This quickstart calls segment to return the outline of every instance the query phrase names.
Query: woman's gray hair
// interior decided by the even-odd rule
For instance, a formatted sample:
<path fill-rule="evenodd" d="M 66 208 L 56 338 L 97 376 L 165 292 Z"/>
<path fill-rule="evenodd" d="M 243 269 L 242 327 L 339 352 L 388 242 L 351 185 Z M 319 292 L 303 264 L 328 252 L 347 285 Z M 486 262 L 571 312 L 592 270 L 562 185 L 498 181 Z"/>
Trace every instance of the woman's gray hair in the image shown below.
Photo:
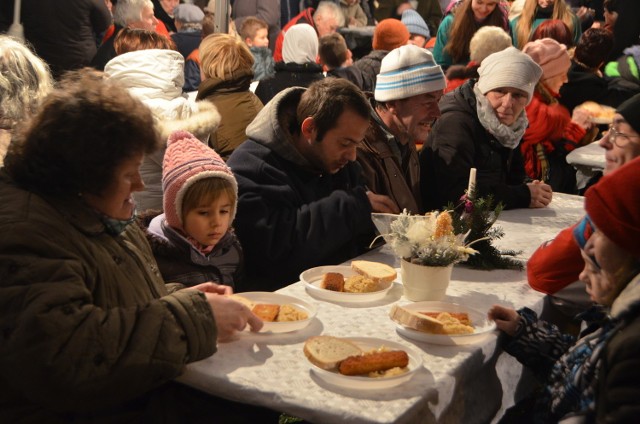
<path fill-rule="evenodd" d="M 114 23 L 123 27 L 127 27 L 129 23 L 141 20 L 142 9 L 147 6 L 154 8 L 153 4 L 151 0 L 119 0 L 115 6 L 113 14 Z"/>
<path fill-rule="evenodd" d="M 35 112 L 42 101 L 53 88 L 53 80 L 48 65 L 19 40 L 6 35 L 0 35 L 0 122 L 5 129 L 10 129 L 18 122 L 23 120 Z"/>

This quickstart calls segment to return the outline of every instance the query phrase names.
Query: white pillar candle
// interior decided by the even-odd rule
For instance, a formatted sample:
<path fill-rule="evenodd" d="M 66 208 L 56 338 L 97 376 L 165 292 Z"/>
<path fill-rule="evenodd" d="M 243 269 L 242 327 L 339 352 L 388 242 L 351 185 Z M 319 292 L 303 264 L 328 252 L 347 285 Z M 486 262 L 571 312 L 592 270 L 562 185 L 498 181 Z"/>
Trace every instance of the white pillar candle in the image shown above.
<path fill-rule="evenodd" d="M 15 24 L 19 24 L 20 22 L 21 2 L 21 0 L 15 0 L 14 3 L 14 22 Z"/>
<path fill-rule="evenodd" d="M 467 195 L 469 198 L 473 198 L 474 196 L 475 187 L 476 183 L 476 168 L 471 168 L 470 171 Z"/>

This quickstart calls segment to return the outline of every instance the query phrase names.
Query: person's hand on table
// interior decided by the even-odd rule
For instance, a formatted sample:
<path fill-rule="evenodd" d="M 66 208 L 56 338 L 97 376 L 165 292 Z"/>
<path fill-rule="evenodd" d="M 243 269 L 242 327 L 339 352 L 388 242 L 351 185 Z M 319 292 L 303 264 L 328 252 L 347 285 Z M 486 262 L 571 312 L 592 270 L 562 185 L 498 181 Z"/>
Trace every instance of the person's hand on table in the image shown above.
<path fill-rule="evenodd" d="M 514 309 L 508 308 L 498 305 L 493 305 L 488 313 L 488 318 L 494 321 L 498 329 L 513 337 L 516 333 L 520 322 L 520 315 Z"/>
<path fill-rule="evenodd" d="M 392 199 L 386 195 L 382 195 L 376 194 L 368 190 L 366 193 L 371 205 L 373 212 L 387 213 L 391 213 L 396 214 L 400 213 L 400 209 Z"/>
<path fill-rule="evenodd" d="M 190 289 L 194 289 L 206 293 L 215 293 L 225 295 L 233 294 L 233 289 L 232 287 L 212 282 L 208 282 L 200 284 L 187 288 Z"/>
<path fill-rule="evenodd" d="M 263 326 L 262 320 L 250 311 L 248 307 L 240 303 L 225 295 L 209 293 L 204 293 L 214 316 L 216 324 L 218 337 L 218 341 L 222 342 L 231 340 L 236 332 L 244 330 L 248 324 L 250 329 L 255 332 L 259 331 Z"/>
<path fill-rule="evenodd" d="M 543 182 L 535 180 L 527 184 L 530 192 L 531 198 L 529 208 L 542 208 L 547 206 L 551 203 L 553 193 L 551 187 Z"/>

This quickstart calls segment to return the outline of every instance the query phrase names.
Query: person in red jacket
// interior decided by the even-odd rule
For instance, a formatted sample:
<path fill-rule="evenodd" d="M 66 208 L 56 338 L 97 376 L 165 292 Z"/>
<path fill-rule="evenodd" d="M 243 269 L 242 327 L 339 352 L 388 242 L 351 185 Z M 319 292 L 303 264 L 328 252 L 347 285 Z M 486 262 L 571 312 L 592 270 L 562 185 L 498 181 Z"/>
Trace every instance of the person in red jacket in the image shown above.
<path fill-rule="evenodd" d="M 559 103 L 557 99 L 560 88 L 568 80 L 567 75 L 572 62 L 565 46 L 550 38 L 544 38 L 526 44 L 523 50 L 543 69 L 543 75 L 536 87 L 533 100 L 525 109 L 529 124 L 520 147 L 524 161 L 526 174 L 534 180 L 543 181 L 551 186 L 554 192 L 577 193 L 575 169 L 566 162 L 566 154 L 583 143 L 588 130 L 593 126 L 589 119 L 589 115 L 580 109 L 575 109 L 572 116 L 564 106 Z"/>
<path fill-rule="evenodd" d="M 591 303 L 585 294 L 582 284 L 578 282 L 573 290 L 574 283 L 578 281 L 579 274 L 584 267 L 579 248 L 574 239 L 572 226 L 561 231 L 556 238 L 541 245 L 534 253 L 527 263 L 527 275 L 529 284 L 533 289 L 554 296 L 548 301 L 566 315 L 572 315 L 582 310 Z M 640 93 L 623 103 L 617 108 L 611 128 L 599 142 L 603 148 L 606 161 L 603 173 L 607 174 L 640 155 Z"/>
<path fill-rule="evenodd" d="M 344 26 L 344 17 L 339 6 L 335 3 L 328 1 L 321 1 L 318 5 L 317 9 L 312 8 L 308 8 L 304 10 L 285 25 L 278 36 L 273 54 L 275 62 L 279 62 L 283 61 L 282 52 L 284 36 L 288 29 L 297 24 L 310 24 L 316 31 L 319 38 L 323 36 L 335 33 L 339 27 Z"/>

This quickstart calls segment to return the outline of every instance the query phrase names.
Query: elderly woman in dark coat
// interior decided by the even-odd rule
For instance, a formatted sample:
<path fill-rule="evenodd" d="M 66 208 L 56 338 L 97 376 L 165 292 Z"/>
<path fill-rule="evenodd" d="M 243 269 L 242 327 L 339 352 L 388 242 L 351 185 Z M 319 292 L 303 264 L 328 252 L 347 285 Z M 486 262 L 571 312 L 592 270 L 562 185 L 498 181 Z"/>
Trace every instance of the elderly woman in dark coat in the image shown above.
<path fill-rule="evenodd" d="M 479 80 L 471 79 L 454 91 L 446 94 L 439 103 L 442 116 L 436 122 L 420 154 L 422 197 L 427 209 L 438 209 L 446 207 L 450 202 L 456 204 L 467 188 L 471 168 L 477 168 L 476 194 L 483 197 L 492 194 L 496 202 L 502 202 L 506 208 L 545 207 L 551 200 L 552 194 L 550 186 L 539 181 L 526 182 L 522 160 L 518 147 L 528 124 L 524 108 L 532 99 L 534 87 L 542 72 L 539 66 L 529 57 L 515 48 L 511 47 L 486 57 L 478 70 Z"/>
<path fill-rule="evenodd" d="M 640 178 L 640 158 L 636 158 L 612 173 L 605 176 L 599 183 L 588 190 L 585 196 L 585 210 L 587 215 L 574 228 L 574 236 L 585 265 L 579 277 L 595 306 L 580 316 L 587 323 L 578 340 L 567 334 L 562 334 L 557 327 L 538 319 L 535 313 L 526 307 L 518 311 L 497 305 L 489 311 L 489 316 L 504 333 L 501 342 L 506 351 L 531 368 L 544 384 L 542 390 L 514 407 L 505 416 L 504 422 L 532 423 L 566 422 L 635 423 L 640 415 L 640 405 L 637 400 L 640 393 L 640 379 L 638 373 L 640 362 L 640 246 Z"/>
<path fill-rule="evenodd" d="M 171 381 L 183 371 L 185 364 L 208 357 L 216 351 L 216 340 L 227 338 L 248 324 L 259 329 L 262 323 L 249 309 L 221 294 L 230 292 L 228 287 L 207 283 L 186 290 L 177 285 L 165 286 L 142 230 L 132 223 L 135 212 L 131 194 L 144 187 L 138 170 L 144 154 L 154 151 L 158 143 L 151 112 L 123 88 L 91 72 L 73 73 L 47 98 L 20 138 L 12 143 L 0 175 L 0 276 L 0 408 L 3 422 L 128 422 L 189 421 L 178 412 L 186 398 L 183 387 Z M 202 414 L 209 414 L 200 404 Z"/>

